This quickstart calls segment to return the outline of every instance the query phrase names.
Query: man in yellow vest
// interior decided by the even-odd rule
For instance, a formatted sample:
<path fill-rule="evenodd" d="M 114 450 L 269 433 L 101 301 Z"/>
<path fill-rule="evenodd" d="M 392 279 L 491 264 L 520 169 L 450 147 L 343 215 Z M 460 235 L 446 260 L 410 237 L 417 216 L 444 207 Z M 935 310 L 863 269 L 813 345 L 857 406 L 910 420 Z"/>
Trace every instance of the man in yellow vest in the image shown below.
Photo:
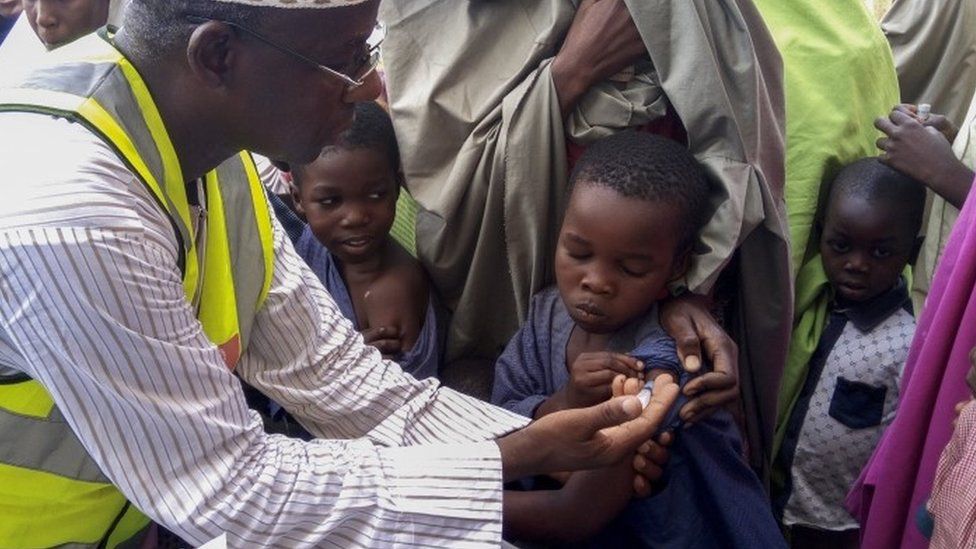
<path fill-rule="evenodd" d="M 503 491 L 501 482 L 538 473 L 581 470 L 546 504 L 557 512 L 562 498 L 589 498 L 598 517 L 603 493 L 649 489 L 645 481 L 659 474 L 660 451 L 647 451 L 647 442 L 678 392 L 673 384 L 661 384 L 646 410 L 635 397 L 619 397 L 595 407 L 552 414 L 526 426 L 524 420 L 428 381 L 413 380 L 363 342 L 295 252 L 270 212 L 249 150 L 296 163 L 308 162 L 349 123 L 354 102 L 375 98 L 379 85 L 365 40 L 373 30 L 378 0 L 132 0 L 117 34 L 105 29 L 60 49 L 16 87 L 0 90 L 0 465 L 0 547 L 112 547 L 143 543 L 150 518 L 196 544 L 226 531 L 231 546 L 498 546 L 504 510 L 516 510 L 519 500 Z M 280 403 L 320 439 L 306 442 L 266 434 L 256 413 L 248 410 L 235 374 Z M 665 322 L 683 339 L 700 337 L 718 360 L 732 360 L 733 347 L 696 304 L 674 306 Z"/>

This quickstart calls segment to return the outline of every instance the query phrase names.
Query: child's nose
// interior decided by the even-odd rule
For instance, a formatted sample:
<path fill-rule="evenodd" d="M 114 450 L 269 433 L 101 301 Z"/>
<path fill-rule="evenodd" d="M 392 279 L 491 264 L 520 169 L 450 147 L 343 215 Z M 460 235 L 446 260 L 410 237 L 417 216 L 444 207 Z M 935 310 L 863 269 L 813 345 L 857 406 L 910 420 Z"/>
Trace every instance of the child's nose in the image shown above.
<path fill-rule="evenodd" d="M 586 272 L 581 282 L 583 289 L 596 294 L 609 294 L 612 290 L 612 285 L 608 277 L 599 269 L 591 269 Z"/>
<path fill-rule="evenodd" d="M 45 2 L 41 1 L 36 3 L 37 22 L 38 26 L 45 27 L 52 27 L 57 25 L 58 20 L 51 6 Z"/>
<path fill-rule="evenodd" d="M 868 269 L 868 261 L 865 255 L 860 253 L 853 253 L 848 256 L 845 265 L 845 269 L 852 272 L 865 273 Z"/>
<path fill-rule="evenodd" d="M 342 222 L 344 226 L 349 227 L 362 225 L 369 222 L 369 214 L 364 208 L 349 208 L 343 217 Z"/>

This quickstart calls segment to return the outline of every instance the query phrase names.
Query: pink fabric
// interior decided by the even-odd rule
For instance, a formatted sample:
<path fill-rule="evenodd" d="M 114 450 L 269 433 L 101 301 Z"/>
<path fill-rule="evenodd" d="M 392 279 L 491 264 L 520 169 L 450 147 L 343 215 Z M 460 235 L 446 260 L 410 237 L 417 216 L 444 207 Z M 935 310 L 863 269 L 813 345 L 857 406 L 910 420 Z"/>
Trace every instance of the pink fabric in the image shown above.
<path fill-rule="evenodd" d="M 935 527 L 931 549 L 951 549 L 976 547 L 976 404 L 971 402 L 960 415 L 955 431 L 939 462 L 933 487 L 929 508 L 934 518 Z"/>
<path fill-rule="evenodd" d="M 929 544 L 914 525 L 915 514 L 930 494 L 938 460 L 951 435 L 955 404 L 969 397 L 965 377 L 969 365 L 968 354 L 976 344 L 976 200 L 967 200 L 951 236 L 934 278 L 921 320 L 917 328 L 901 385 L 901 396 L 897 415 L 847 498 L 847 507 L 861 523 L 862 549 L 923 549 Z"/>

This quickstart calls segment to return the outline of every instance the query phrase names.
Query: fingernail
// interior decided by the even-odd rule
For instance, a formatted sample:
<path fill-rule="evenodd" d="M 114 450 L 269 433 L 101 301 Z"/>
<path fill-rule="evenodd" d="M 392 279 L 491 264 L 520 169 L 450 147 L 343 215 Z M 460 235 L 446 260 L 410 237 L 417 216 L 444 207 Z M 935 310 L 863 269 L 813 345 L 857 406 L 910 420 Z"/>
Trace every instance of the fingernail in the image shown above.
<path fill-rule="evenodd" d="M 634 466 L 638 469 L 643 469 L 646 465 L 646 459 L 639 455 L 635 457 L 634 462 Z"/>
<path fill-rule="evenodd" d="M 701 360 L 698 356 L 694 355 L 690 355 L 685 358 L 684 363 L 685 370 L 693 373 L 698 371 L 701 367 Z"/>

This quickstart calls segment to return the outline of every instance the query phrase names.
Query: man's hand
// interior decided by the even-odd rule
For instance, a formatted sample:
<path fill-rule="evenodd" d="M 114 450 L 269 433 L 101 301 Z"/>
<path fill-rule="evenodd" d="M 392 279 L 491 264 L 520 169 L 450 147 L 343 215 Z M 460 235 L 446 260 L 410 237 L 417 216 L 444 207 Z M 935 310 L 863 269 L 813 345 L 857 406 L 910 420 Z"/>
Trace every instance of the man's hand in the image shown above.
<path fill-rule="evenodd" d="M 907 109 L 895 108 L 889 116 L 876 119 L 875 127 L 884 133 L 885 137 L 879 138 L 876 143 L 877 147 L 883 151 L 879 158 L 885 164 L 923 183 L 956 207 L 961 208 L 967 196 L 973 180 L 974 174 L 954 156 L 950 143 L 942 132 L 934 126 L 924 125 Z"/>
<path fill-rule="evenodd" d="M 615 398 L 592 407 L 560 411 L 544 416 L 524 428 L 498 440 L 506 481 L 537 474 L 547 474 L 560 471 L 575 471 L 609 466 L 630 457 L 644 443 L 650 439 L 661 424 L 677 396 L 678 386 L 672 381 L 664 378 L 654 389 L 650 404 L 642 411 L 640 400 L 633 396 Z"/>
<path fill-rule="evenodd" d="M 676 342 L 678 354 L 686 371 L 694 374 L 701 369 L 703 354 L 712 365 L 712 371 L 694 378 L 685 385 L 683 392 L 690 400 L 681 408 L 680 417 L 687 425 L 693 424 L 739 398 L 737 362 L 738 352 L 736 345 L 711 315 L 708 309 L 706 298 L 692 294 L 686 294 L 666 302 L 661 308 L 660 321 L 665 330 Z"/>
<path fill-rule="evenodd" d="M 958 134 L 958 130 L 950 120 L 943 115 L 935 113 L 929 113 L 926 117 L 922 118 L 918 113 L 918 107 L 914 104 L 900 104 L 893 109 L 910 115 L 915 118 L 924 126 L 932 127 L 936 129 L 946 137 L 950 144 L 954 142 Z"/>
<path fill-rule="evenodd" d="M 395 356 L 401 352 L 403 344 L 398 328 L 379 326 L 365 329 L 361 332 L 366 344 L 376 347 L 386 359 Z"/>
<path fill-rule="evenodd" d="M 653 491 L 654 485 L 663 475 L 664 468 L 670 456 L 669 448 L 674 438 L 672 433 L 668 432 L 659 435 L 656 440 L 650 440 L 644 443 L 639 447 L 633 460 L 633 469 L 635 473 L 633 484 L 634 495 L 638 497 L 648 497 Z M 643 387 L 643 382 L 637 379 L 617 375 L 612 384 L 612 393 L 613 397 L 638 394 Z"/>
<path fill-rule="evenodd" d="M 572 24 L 562 45 L 551 66 L 552 79 L 558 96 L 562 114 L 566 118 L 589 88 L 628 67 L 647 53 L 644 43 L 623 0 L 583 0 L 576 13 Z"/>

